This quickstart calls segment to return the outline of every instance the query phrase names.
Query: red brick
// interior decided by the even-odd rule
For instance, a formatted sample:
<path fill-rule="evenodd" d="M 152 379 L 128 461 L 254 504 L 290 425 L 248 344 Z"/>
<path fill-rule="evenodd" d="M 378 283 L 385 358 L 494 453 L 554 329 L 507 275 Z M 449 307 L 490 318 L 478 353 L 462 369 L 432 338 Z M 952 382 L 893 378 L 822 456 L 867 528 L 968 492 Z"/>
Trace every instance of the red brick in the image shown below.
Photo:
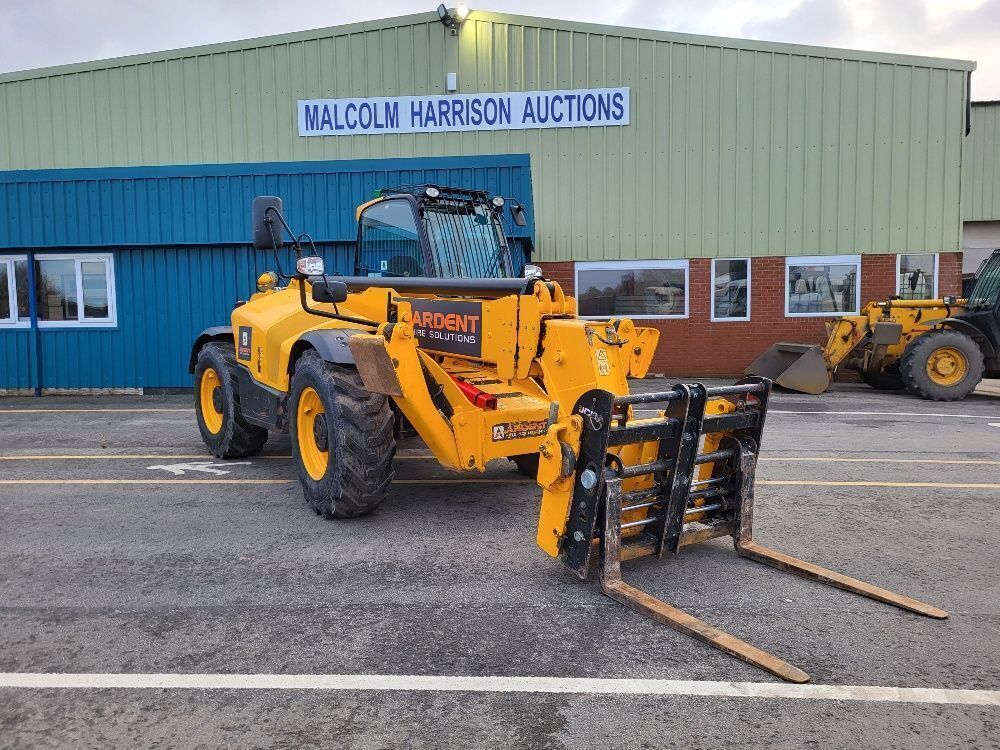
<path fill-rule="evenodd" d="M 751 322 L 710 322 L 710 259 L 701 258 L 691 259 L 689 269 L 689 319 L 635 320 L 641 325 L 657 327 L 661 332 L 660 343 L 651 371 L 676 376 L 738 376 L 749 363 L 772 344 L 781 341 L 823 344 L 826 339 L 825 323 L 835 317 L 805 318 L 785 316 L 784 285 L 785 257 L 764 257 L 752 259 L 751 296 Z M 896 255 L 862 255 L 861 290 L 860 306 L 874 300 L 884 299 L 896 293 Z M 941 253 L 939 257 L 939 295 L 958 294 L 961 288 L 961 253 Z M 569 295 L 575 293 L 574 261 L 538 263 L 547 277 L 558 282 Z"/>

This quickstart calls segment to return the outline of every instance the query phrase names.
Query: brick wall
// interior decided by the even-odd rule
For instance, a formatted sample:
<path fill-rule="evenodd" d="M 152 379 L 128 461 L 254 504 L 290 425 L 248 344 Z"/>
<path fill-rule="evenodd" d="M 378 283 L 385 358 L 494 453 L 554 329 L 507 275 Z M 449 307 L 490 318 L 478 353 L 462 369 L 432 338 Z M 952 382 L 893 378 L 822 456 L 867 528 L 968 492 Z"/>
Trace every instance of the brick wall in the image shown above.
<path fill-rule="evenodd" d="M 962 253 L 958 252 L 939 254 L 938 265 L 939 289 L 938 296 L 961 296 L 962 284 Z"/>
<path fill-rule="evenodd" d="M 751 322 L 710 322 L 711 259 L 691 259 L 689 266 L 689 317 L 685 319 L 659 320 L 634 319 L 641 325 L 660 328 L 661 338 L 651 371 L 677 377 L 737 376 L 758 355 L 776 342 L 785 341 L 822 344 L 826 340 L 825 317 L 786 317 L 784 289 L 785 257 L 766 257 L 752 259 L 751 284 Z M 896 255 L 862 255 L 861 306 L 872 300 L 885 299 L 895 293 Z M 939 294 L 957 294 L 961 287 L 961 253 L 942 253 L 939 257 Z M 538 262 L 547 277 L 559 282 L 567 293 L 575 294 L 574 265 L 572 261 L 554 263 Z"/>

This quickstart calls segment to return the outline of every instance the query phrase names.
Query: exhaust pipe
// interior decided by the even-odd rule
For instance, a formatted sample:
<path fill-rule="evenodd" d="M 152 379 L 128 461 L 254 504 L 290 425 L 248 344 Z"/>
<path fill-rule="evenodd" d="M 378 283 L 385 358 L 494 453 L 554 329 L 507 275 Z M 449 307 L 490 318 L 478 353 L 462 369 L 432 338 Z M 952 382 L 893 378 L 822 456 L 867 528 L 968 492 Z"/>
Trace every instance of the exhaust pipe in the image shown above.
<path fill-rule="evenodd" d="M 830 375 L 827 369 L 822 347 L 818 345 L 781 342 L 775 344 L 763 353 L 744 370 L 744 374 L 762 376 L 770 379 L 783 388 L 794 391 L 817 395 L 826 391 L 830 384 Z"/>

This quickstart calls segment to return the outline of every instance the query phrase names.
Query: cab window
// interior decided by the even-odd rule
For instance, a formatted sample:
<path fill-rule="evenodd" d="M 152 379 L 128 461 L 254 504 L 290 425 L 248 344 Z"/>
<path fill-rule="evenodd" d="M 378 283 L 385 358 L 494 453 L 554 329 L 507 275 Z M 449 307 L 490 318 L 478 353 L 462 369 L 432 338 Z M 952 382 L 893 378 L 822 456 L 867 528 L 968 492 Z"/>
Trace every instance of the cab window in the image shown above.
<path fill-rule="evenodd" d="M 390 199 L 374 204 L 363 211 L 360 220 L 360 273 L 371 276 L 424 276 L 424 263 L 416 223 L 410 202 L 403 199 Z"/>

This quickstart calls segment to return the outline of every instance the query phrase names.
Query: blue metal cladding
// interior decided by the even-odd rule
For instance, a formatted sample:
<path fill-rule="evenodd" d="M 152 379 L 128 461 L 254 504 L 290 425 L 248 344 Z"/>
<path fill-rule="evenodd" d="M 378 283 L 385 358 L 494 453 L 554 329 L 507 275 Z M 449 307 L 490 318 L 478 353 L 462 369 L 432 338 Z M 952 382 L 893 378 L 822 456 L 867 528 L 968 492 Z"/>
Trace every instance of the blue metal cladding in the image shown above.
<path fill-rule="evenodd" d="M 485 189 L 493 193 L 517 198 L 529 206 L 527 227 L 512 227 L 513 237 L 533 237 L 530 173 L 527 154 L 491 156 L 124 168 L 14 171 L 0 173 L 0 248 L 34 248 L 141 245 L 236 245 L 249 241 L 249 205 L 256 195 L 278 195 L 284 200 L 286 217 L 292 226 L 311 233 L 317 242 L 343 242 L 355 239 L 355 207 L 372 198 L 375 190 L 396 185 L 430 183 L 459 187 Z"/>
<path fill-rule="evenodd" d="M 39 329 L 42 356 L 42 386 L 47 389 L 189 388 L 193 382 L 186 369 L 190 347 L 197 334 L 208 326 L 228 324 L 234 301 L 248 297 L 260 272 L 275 268 L 272 253 L 254 250 L 248 243 L 250 202 L 256 194 L 276 194 L 284 199 L 286 216 L 295 229 L 312 233 L 331 273 L 353 271 L 356 205 L 370 199 L 377 188 L 397 184 L 431 182 L 459 187 L 476 187 L 520 199 L 528 208 L 529 226 L 511 228 L 526 241 L 533 235 L 531 190 L 527 156 L 504 156 L 240 165 L 0 172 L 0 254 L 22 253 L 29 247 L 49 252 L 113 251 L 118 325 L 113 328 Z M 28 389 L 37 386 L 33 330 L 0 330 L 0 389 Z M 291 268 L 291 252 L 284 248 L 280 256 L 284 268 Z"/>

